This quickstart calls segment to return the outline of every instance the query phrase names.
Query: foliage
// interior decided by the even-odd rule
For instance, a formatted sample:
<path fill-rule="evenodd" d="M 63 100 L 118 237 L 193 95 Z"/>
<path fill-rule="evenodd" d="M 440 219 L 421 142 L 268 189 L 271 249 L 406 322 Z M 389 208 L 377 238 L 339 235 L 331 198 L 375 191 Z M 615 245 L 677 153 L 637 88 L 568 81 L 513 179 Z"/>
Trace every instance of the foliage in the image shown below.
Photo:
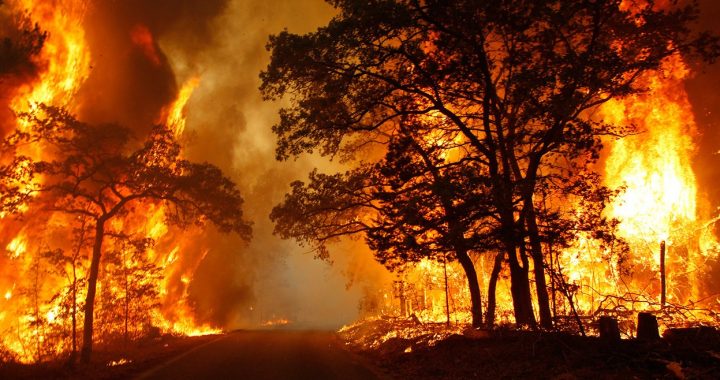
<path fill-rule="evenodd" d="M 217 226 L 220 231 L 237 233 L 243 239 L 250 238 L 250 224 L 243 219 L 242 208 L 243 200 L 235 184 L 216 167 L 207 163 L 193 163 L 182 158 L 180 147 L 171 131 L 163 126 L 155 126 L 144 141 L 135 141 L 127 128 L 115 125 L 92 125 L 81 122 L 62 108 L 41 105 L 29 112 L 21 115 L 26 127 L 18 129 L 4 140 L 5 149 L 15 153 L 16 160 L 24 165 L 20 168 L 13 168 L 10 173 L 23 172 L 21 184 L 15 187 L 26 200 L 43 211 L 63 214 L 89 220 L 93 234 L 86 294 L 82 357 L 83 361 L 89 361 L 92 349 L 93 327 L 96 286 L 100 270 L 100 259 L 104 253 L 103 244 L 106 236 L 121 236 L 124 232 L 112 230 L 117 223 L 110 223 L 142 212 L 144 204 L 157 203 L 165 205 L 167 222 L 183 228 L 192 224 L 203 225 L 208 221 Z M 30 144 L 41 147 L 42 153 L 39 158 L 32 159 L 22 155 L 22 151 Z M 17 199 L 17 195 L 4 193 L 3 198 Z M 152 279 L 153 268 L 143 268 Z"/>
<path fill-rule="evenodd" d="M 125 205 L 135 200 L 158 200 L 172 205 L 167 221 L 185 228 L 194 223 L 202 224 L 206 220 L 213 222 L 223 232 L 235 232 L 248 239 L 250 233 L 249 224 L 242 219 L 242 198 L 234 183 L 223 175 L 217 167 L 207 163 L 193 163 L 180 158 L 180 147 L 169 130 L 162 126 L 155 127 L 146 141 L 134 151 L 128 151 L 133 145 L 129 129 L 115 125 L 89 125 L 78 121 L 64 109 L 41 105 L 36 111 L 21 115 L 32 127 L 27 131 L 16 130 L 7 140 L 8 144 L 16 147 L 28 144 L 41 144 L 48 158 L 31 162 L 28 169 L 32 176 L 44 176 L 44 184 L 40 185 L 30 179 L 34 192 L 41 200 L 47 211 L 60 211 L 100 219 L 107 219 L 119 213 L 128 213 Z"/>
<path fill-rule="evenodd" d="M 658 70 L 663 59 L 675 54 L 712 61 L 720 51 L 717 37 L 704 33 L 693 33 L 688 25 L 697 17 L 697 4 L 678 5 L 662 10 L 651 1 L 629 10 L 620 0 L 584 1 L 477 1 L 337 0 L 338 15 L 326 26 L 302 36 L 285 31 L 270 38 L 271 63 L 261 75 L 263 96 L 270 100 L 288 97 L 291 104 L 280 112 L 280 122 L 272 128 L 278 137 L 277 159 L 313 152 L 350 161 L 381 150 L 383 157 L 378 165 L 362 164 L 356 174 L 346 175 L 345 189 L 340 176 L 312 174 L 310 184 L 295 183 L 288 198 L 274 213 L 281 236 L 320 240 L 330 235 L 364 232 L 383 262 L 414 261 L 416 253 L 435 249 L 444 232 L 456 249 L 504 249 L 511 272 L 516 319 L 521 324 L 535 325 L 528 274 L 532 257 L 542 326 L 550 327 L 550 313 L 545 281 L 545 261 L 552 237 L 560 247 L 580 235 L 565 232 L 583 230 L 612 245 L 615 238 L 611 229 L 617 222 L 604 220 L 601 211 L 615 192 L 602 186 L 591 171 L 601 149 L 603 136 L 622 136 L 634 130 L 632 126 L 610 125 L 593 117 L 591 111 L 607 100 L 645 91 L 638 79 L 646 71 Z M 583 203 L 591 212 L 578 219 L 566 207 L 583 190 Z M 311 210 L 312 218 L 279 218 L 282 209 L 292 216 L 290 205 L 297 210 Z M 445 135 L 458 146 L 440 145 L 439 153 L 426 143 Z M 358 221 L 368 207 L 376 217 L 373 224 Z M 337 229 L 328 235 L 323 228 L 339 223 L 360 228 Z M 453 149 L 460 149 L 459 157 L 448 165 L 440 157 L 449 155 Z M 548 204 L 539 203 L 541 191 L 551 198 Z M 367 193 L 367 183 L 378 187 L 376 192 Z M 353 178 L 366 177 L 362 186 Z M 433 241 L 432 245 L 421 245 L 418 241 Z M 368 193 L 377 199 L 368 203 Z"/>
<path fill-rule="evenodd" d="M 7 23 L 0 31 L 0 77 L 7 75 L 16 74 L 28 71 L 36 67 L 33 59 L 41 50 L 47 37 L 47 32 L 41 30 L 38 24 L 33 25 L 27 15 L 23 15 L 14 20 L 3 20 L 11 16 L 6 16 L 0 15 L 0 21 Z"/>

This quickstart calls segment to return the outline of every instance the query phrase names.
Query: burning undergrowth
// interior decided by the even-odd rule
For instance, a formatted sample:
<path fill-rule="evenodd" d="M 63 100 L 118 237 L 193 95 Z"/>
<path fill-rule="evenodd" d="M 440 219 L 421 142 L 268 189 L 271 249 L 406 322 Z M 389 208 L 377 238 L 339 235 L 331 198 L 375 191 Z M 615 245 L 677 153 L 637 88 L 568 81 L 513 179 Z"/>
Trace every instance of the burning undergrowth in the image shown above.
<path fill-rule="evenodd" d="M 659 340 L 651 341 L 634 340 L 607 341 L 594 337 L 583 337 L 571 333 L 519 331 L 513 328 L 501 328 L 490 331 L 473 329 L 468 326 L 454 326 L 449 328 L 443 324 L 423 324 L 411 320 L 388 318 L 366 320 L 341 329 L 340 334 L 348 348 L 389 378 L 446 379 L 509 378 L 557 378 L 568 379 L 591 378 L 614 379 L 637 378 L 680 378 L 713 379 L 720 374 L 720 333 L 714 329 L 681 329 Z"/>
<path fill-rule="evenodd" d="M 393 351 L 400 350 L 404 352 L 409 352 L 420 347 L 431 347 L 452 335 L 460 334 L 468 326 L 456 325 L 450 326 L 440 323 L 430 323 L 424 324 L 417 319 L 409 320 L 387 317 L 361 320 L 351 325 L 345 326 L 339 330 L 341 337 L 350 345 L 357 349 L 366 350 Z"/>
<path fill-rule="evenodd" d="M 135 378 L 167 361 L 195 348 L 218 339 L 216 335 L 208 335 L 193 337 L 165 335 L 167 336 L 139 340 L 122 347 L 112 347 L 108 349 L 98 349 L 94 354 L 94 360 L 90 365 L 79 368 L 68 366 L 66 360 L 48 361 L 38 364 L 26 364 L 14 362 L 5 362 L 0 365 L 0 377 L 10 379 L 59 379 L 74 379 L 103 380 Z"/>

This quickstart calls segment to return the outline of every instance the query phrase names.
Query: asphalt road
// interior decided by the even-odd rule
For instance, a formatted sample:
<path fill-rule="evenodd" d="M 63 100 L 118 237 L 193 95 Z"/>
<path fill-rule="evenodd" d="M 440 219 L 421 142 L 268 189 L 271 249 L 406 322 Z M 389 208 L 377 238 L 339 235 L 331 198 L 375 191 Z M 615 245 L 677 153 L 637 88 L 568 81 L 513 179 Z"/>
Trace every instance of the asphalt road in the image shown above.
<path fill-rule="evenodd" d="M 187 352 L 141 375 L 136 379 L 216 379 L 220 380 L 241 379 L 307 379 L 311 380 L 334 379 L 352 380 L 357 379 L 379 379 L 371 371 L 358 362 L 354 356 L 342 348 L 342 344 L 333 332 L 269 330 L 265 331 L 237 331 Z"/>

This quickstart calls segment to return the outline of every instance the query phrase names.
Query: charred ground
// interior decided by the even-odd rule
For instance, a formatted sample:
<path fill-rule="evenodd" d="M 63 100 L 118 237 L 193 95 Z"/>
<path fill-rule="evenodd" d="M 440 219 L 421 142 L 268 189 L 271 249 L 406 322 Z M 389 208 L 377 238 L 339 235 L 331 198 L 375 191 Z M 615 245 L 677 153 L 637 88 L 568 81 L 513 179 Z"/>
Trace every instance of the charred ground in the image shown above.
<path fill-rule="evenodd" d="M 382 319 L 357 324 L 342 331 L 341 336 L 346 340 L 348 349 L 359 354 L 392 378 L 403 379 L 513 379 L 517 378 L 590 379 L 671 379 L 676 378 L 699 379 L 717 379 L 720 375 L 720 334 L 713 328 L 687 329 L 656 341 L 624 340 L 612 342 L 595 337 L 582 337 L 575 334 L 560 332 L 535 332 L 501 328 L 493 331 L 457 328 L 448 330 L 444 325 L 419 325 L 414 322 Z"/>

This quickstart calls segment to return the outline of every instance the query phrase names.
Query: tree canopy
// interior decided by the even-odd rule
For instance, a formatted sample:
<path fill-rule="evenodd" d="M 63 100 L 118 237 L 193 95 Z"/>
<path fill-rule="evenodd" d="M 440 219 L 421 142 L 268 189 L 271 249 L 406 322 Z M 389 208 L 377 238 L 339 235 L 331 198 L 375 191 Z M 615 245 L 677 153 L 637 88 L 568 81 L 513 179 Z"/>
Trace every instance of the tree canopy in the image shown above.
<path fill-rule="evenodd" d="M 483 203 L 467 196 L 476 190 L 484 194 L 484 207 L 492 216 L 485 219 L 461 207 L 464 214 L 451 219 L 478 218 L 472 223 L 463 223 L 464 234 L 472 234 L 487 221 L 493 222 L 494 240 L 503 247 L 510 270 L 516 322 L 535 326 L 528 270 L 533 267 L 541 326 L 551 327 L 544 258 L 549 248 L 540 218 L 547 216 L 537 197 L 553 178 L 571 182 L 581 173 L 591 171 L 602 147 L 601 137 L 624 136 L 633 126 L 611 125 L 593 116 L 591 111 L 608 100 L 644 91 L 643 73 L 659 70 L 664 59 L 675 54 L 712 61 L 719 53 L 717 37 L 691 31 L 690 24 L 697 18 L 697 5 L 674 2 L 663 8 L 650 1 L 630 5 L 619 0 L 575 1 L 478 1 L 339 0 L 331 2 L 339 11 L 328 25 L 303 36 L 285 31 L 270 38 L 271 62 L 263 73 L 261 90 L 266 99 L 288 98 L 291 104 L 280 112 L 280 122 L 272 128 L 278 137 L 277 158 L 284 159 L 314 151 L 324 155 L 359 159 L 372 146 L 382 151 L 393 173 L 377 165 L 367 177 L 382 183 L 404 176 L 405 162 L 394 158 L 405 157 L 412 144 L 421 144 L 438 132 L 464 144 L 457 176 L 465 176 L 471 186 L 452 186 L 453 181 L 442 180 L 452 209 L 468 198 L 475 205 Z M 323 199 L 306 192 L 305 202 L 316 202 L 316 209 L 332 215 L 344 198 L 332 199 L 332 207 L 323 209 Z M 595 181 L 593 197 L 601 207 L 614 192 Z M 432 217 L 434 211 L 422 207 L 433 202 L 422 194 L 423 204 L 411 210 L 422 218 Z M 386 235 L 385 242 L 405 251 L 409 239 L 394 239 L 395 233 Z M 553 191 L 554 203 L 561 204 L 573 191 Z M 328 178 L 315 175 L 306 189 L 320 188 L 314 180 Z M 439 161 L 424 166 L 430 173 L 441 166 Z M 301 184 L 294 184 L 292 195 L 304 192 Z M 391 197 L 393 206 L 401 206 L 405 200 Z M 613 225 L 597 221 L 585 227 Z M 349 185 L 347 193 L 365 188 Z M 415 204 L 420 198 L 406 198 Z M 564 214 L 553 212 L 555 220 Z M 296 224 L 307 223 L 298 217 Z"/>
<path fill-rule="evenodd" d="M 107 234 L 121 235 L 123 231 L 113 231 L 111 221 L 143 210 L 142 205 L 146 203 L 165 203 L 165 216 L 169 223 L 183 228 L 193 224 L 203 225 L 207 222 L 214 224 L 220 231 L 236 233 L 247 241 L 251 235 L 251 226 L 243 217 L 241 195 L 234 182 L 224 176 L 220 169 L 208 163 L 194 163 L 182 158 L 180 147 L 170 129 L 161 125 L 155 126 L 145 140 L 134 141 L 128 128 L 115 125 L 93 125 L 80 122 L 64 109 L 41 105 L 33 111 L 21 115 L 25 127 L 18 129 L 4 141 L 5 150 L 14 151 L 15 161 L 21 165 L 6 172 L 24 174 L 7 178 L 18 184 L 2 197 L 11 199 L 2 203 L 6 205 L 18 204 L 13 199 L 21 199 L 45 211 L 76 215 L 90 221 L 94 232 L 86 301 L 83 346 L 81 353 L 83 361 L 88 361 L 92 350 L 93 312 L 95 292 L 104 239 Z M 41 148 L 40 152 L 31 156 L 23 153 L 32 147 Z"/>

